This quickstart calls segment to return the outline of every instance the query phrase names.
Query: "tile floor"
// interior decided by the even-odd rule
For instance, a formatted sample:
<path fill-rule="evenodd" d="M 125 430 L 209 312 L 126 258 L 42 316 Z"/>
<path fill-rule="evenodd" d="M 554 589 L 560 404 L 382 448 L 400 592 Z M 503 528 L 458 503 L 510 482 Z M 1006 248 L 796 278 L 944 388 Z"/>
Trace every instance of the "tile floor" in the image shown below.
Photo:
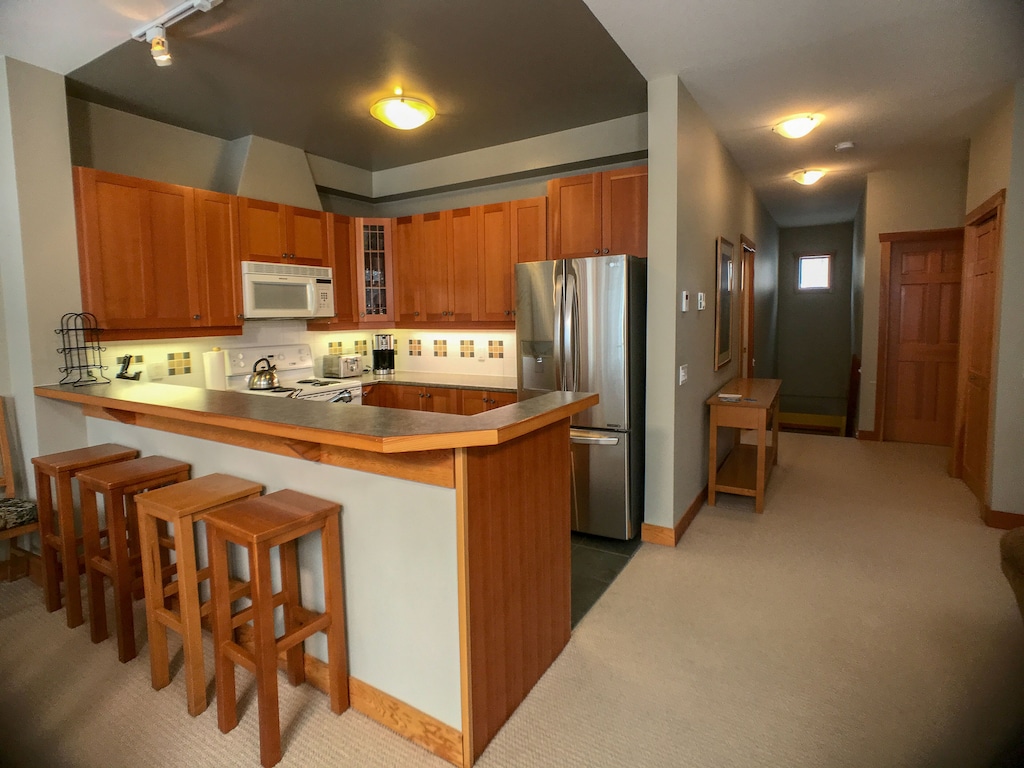
<path fill-rule="evenodd" d="M 573 532 L 571 554 L 571 602 L 572 624 L 574 628 L 587 612 L 597 601 L 622 570 L 642 543 L 639 536 L 629 541 L 623 541 Z"/>

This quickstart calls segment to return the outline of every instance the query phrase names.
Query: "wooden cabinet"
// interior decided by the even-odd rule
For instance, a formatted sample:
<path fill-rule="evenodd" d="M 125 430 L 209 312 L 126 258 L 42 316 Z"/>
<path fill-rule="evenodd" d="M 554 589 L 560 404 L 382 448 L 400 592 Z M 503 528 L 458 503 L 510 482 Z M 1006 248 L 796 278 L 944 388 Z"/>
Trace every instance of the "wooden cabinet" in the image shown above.
<path fill-rule="evenodd" d="M 427 323 L 450 322 L 453 302 L 452 270 L 450 264 L 449 234 L 451 210 L 396 218 L 394 225 L 394 262 L 398 274 L 397 321 L 405 326 Z"/>
<path fill-rule="evenodd" d="M 381 407 L 386 407 L 383 403 L 386 385 L 376 384 L 370 384 L 368 385 L 363 385 L 361 393 L 362 401 L 362 405 Z"/>
<path fill-rule="evenodd" d="M 459 390 L 445 387 L 430 387 L 401 384 L 378 384 L 363 387 L 363 404 L 418 411 L 459 414 Z M 368 402 L 366 390 L 371 390 Z"/>
<path fill-rule="evenodd" d="M 239 197 L 239 219 L 242 259 L 252 261 L 262 261 L 317 266 L 329 266 L 328 223 L 328 213 L 271 202 Z"/>
<path fill-rule="evenodd" d="M 321 318 L 307 322 L 307 330 L 323 331 L 352 329 L 358 327 L 360 309 L 358 305 L 358 293 L 356 289 L 356 281 L 361 278 L 361 271 L 357 271 L 356 258 L 356 222 L 350 217 L 332 213 L 327 215 L 328 229 L 328 266 L 332 267 L 335 308 L 335 315 L 331 318 Z"/>
<path fill-rule="evenodd" d="M 548 182 L 550 248 L 548 256 L 552 259 L 623 253 L 647 257 L 647 166 L 639 166 L 552 180 Z"/>
<path fill-rule="evenodd" d="M 546 196 L 527 199 L 517 200 L 510 202 L 510 219 L 511 255 L 513 264 L 547 260 L 548 256 L 547 238 L 548 220 L 548 201 Z"/>
<path fill-rule="evenodd" d="M 356 309 L 360 326 L 369 327 L 391 326 L 397 317 L 397 274 L 394 263 L 393 250 L 393 221 L 386 218 L 355 218 L 354 223 L 354 260 L 356 295 Z"/>
<path fill-rule="evenodd" d="M 460 412 L 464 415 L 473 415 L 497 408 L 517 402 L 517 395 L 513 392 L 478 390 L 465 389 L 460 391 Z"/>
<path fill-rule="evenodd" d="M 514 291 L 514 265 L 511 230 L 511 205 L 507 203 L 480 206 L 478 216 L 478 301 L 477 314 L 473 319 L 488 322 L 514 323 L 515 296 Z"/>
<path fill-rule="evenodd" d="M 78 167 L 74 168 L 74 183 L 83 309 L 95 314 L 108 339 L 155 338 L 195 335 L 227 335 L 240 333 L 238 302 L 240 295 L 240 275 L 234 275 L 232 241 L 233 214 L 229 197 L 202 193 L 198 209 L 194 189 Z"/>

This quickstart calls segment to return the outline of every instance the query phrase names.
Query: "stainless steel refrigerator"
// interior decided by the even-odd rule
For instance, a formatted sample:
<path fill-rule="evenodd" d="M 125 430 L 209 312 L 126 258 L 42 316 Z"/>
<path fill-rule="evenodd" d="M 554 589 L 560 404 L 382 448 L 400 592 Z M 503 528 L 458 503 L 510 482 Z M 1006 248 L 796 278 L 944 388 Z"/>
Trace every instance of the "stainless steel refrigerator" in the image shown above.
<path fill-rule="evenodd" d="M 572 529 L 616 539 L 631 539 L 639 532 L 643 508 L 646 317 L 646 260 L 626 255 L 614 255 L 516 264 L 516 332 L 519 398 L 523 399 L 558 390 L 599 393 L 599 404 L 573 417 L 570 431 L 573 481 L 572 500 Z"/>

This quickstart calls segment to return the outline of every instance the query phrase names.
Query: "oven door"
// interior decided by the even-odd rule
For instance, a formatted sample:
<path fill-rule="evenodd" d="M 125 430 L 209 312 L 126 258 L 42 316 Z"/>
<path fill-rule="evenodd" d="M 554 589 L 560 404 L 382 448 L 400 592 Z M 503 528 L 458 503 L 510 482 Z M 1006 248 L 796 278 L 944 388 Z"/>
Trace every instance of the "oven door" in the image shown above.
<path fill-rule="evenodd" d="M 290 318 L 310 318 L 316 316 L 317 298 L 315 280 L 304 276 L 244 273 L 243 278 L 243 296 L 244 318 L 249 319 Z"/>

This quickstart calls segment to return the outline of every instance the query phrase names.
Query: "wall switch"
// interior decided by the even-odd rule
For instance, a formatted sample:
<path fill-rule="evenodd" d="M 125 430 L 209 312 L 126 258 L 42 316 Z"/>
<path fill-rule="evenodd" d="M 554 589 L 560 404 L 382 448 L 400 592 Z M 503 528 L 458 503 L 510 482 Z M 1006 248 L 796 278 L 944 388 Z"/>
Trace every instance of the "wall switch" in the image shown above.
<path fill-rule="evenodd" d="M 698 310 L 704 310 L 706 307 L 705 292 L 698 292 Z"/>
<path fill-rule="evenodd" d="M 688 366 L 685 364 L 679 366 L 679 385 L 681 385 L 687 381 L 688 377 Z"/>
<path fill-rule="evenodd" d="M 688 291 L 681 291 L 681 302 L 680 306 L 681 308 L 681 312 L 687 312 L 689 308 L 689 295 Z"/>

